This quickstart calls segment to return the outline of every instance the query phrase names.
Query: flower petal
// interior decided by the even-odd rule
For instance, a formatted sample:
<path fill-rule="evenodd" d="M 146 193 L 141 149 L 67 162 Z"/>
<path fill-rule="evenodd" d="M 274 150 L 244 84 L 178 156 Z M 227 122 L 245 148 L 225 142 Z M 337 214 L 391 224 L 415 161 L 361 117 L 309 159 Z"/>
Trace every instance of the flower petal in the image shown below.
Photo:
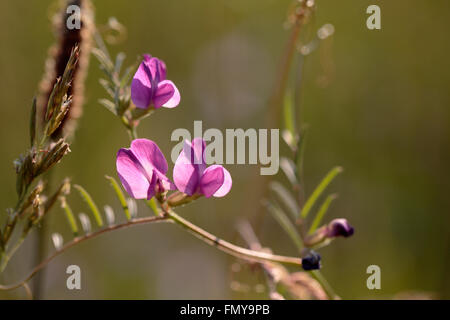
<path fill-rule="evenodd" d="M 168 108 L 174 108 L 179 104 L 180 100 L 180 94 L 177 88 L 173 82 L 169 80 L 164 80 L 159 83 L 157 89 L 153 98 L 154 107 L 157 108 L 163 107 Z"/>
<path fill-rule="evenodd" d="M 150 175 L 154 168 L 161 173 L 166 174 L 168 169 L 168 165 L 166 160 L 163 154 L 155 142 L 147 139 L 136 139 L 132 141 L 130 149 L 139 161 L 144 169 Z"/>
<path fill-rule="evenodd" d="M 175 190 L 177 189 L 174 183 L 173 183 L 166 177 L 162 178 L 160 178 L 160 182 L 163 189 L 166 190 Z"/>
<path fill-rule="evenodd" d="M 232 186 L 232 179 L 230 174 L 229 171 L 222 166 L 220 165 L 212 165 L 205 170 L 204 175 L 208 172 L 219 169 L 223 171 L 223 176 L 222 183 L 218 189 L 212 194 L 215 197 L 222 197 L 226 195 L 230 190 Z M 203 178 L 202 176 L 201 184 L 204 182 Z"/>
<path fill-rule="evenodd" d="M 152 175 L 152 177 L 150 183 L 149 182 L 149 187 L 147 191 L 147 200 L 150 200 L 156 193 L 156 188 L 158 180 L 157 176 L 153 170 Z"/>
<path fill-rule="evenodd" d="M 205 197 L 209 198 L 218 191 L 224 182 L 224 168 L 219 165 L 214 165 L 207 168 L 204 172 L 201 178 L 200 183 L 200 189 L 201 193 L 205 195 Z"/>
<path fill-rule="evenodd" d="M 213 165 L 208 168 L 208 169 L 212 167 L 218 166 L 222 168 L 224 175 L 224 180 L 222 186 L 212 195 L 215 197 L 224 197 L 230 190 L 232 186 L 232 179 L 230 174 L 228 170 L 223 167 L 219 165 Z"/>
<path fill-rule="evenodd" d="M 116 164 L 116 168 L 120 179 L 124 188 L 125 188 L 129 195 L 136 199 L 142 199 L 147 198 L 147 194 L 149 189 L 149 182 L 147 177 L 144 172 L 143 168 L 131 150 L 127 149 L 120 149 L 117 154 Z"/>
<path fill-rule="evenodd" d="M 190 159 L 186 157 L 184 151 L 181 152 L 176 161 L 173 172 L 173 176 L 174 182 L 178 190 L 189 195 L 190 196 L 194 194 L 197 190 L 200 178 L 199 171 L 198 173 L 199 167 L 191 163 Z"/>
<path fill-rule="evenodd" d="M 165 62 L 155 57 L 150 57 L 150 55 L 144 55 L 144 61 L 146 65 L 147 66 L 151 76 L 151 79 L 158 83 L 161 81 L 166 80 L 166 67 Z"/>
<path fill-rule="evenodd" d="M 201 138 L 198 137 L 193 139 L 190 145 L 191 149 L 191 160 L 194 164 L 198 165 L 200 170 L 200 171 L 201 176 L 206 168 L 205 155 L 206 142 Z"/>
<path fill-rule="evenodd" d="M 151 102 L 152 92 L 152 76 L 149 69 L 148 64 L 151 59 L 149 55 L 145 55 L 144 60 L 140 65 L 133 78 L 131 85 L 131 98 L 133 102 L 138 108 L 145 109 L 149 106 Z"/>

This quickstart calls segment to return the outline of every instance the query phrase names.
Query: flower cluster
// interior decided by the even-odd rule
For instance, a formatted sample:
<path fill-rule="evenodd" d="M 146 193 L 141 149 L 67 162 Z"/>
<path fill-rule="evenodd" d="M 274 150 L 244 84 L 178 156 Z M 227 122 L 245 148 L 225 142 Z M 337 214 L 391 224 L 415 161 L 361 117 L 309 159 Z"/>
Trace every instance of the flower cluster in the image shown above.
<path fill-rule="evenodd" d="M 223 197 L 230 191 L 232 183 L 231 175 L 223 166 L 219 165 L 206 166 L 204 154 L 206 143 L 200 138 L 195 138 L 192 142 L 186 141 L 175 164 L 173 172 L 174 184 L 167 178 L 168 164 L 163 154 L 155 142 L 147 139 L 137 139 L 133 140 L 129 149 L 123 148 L 117 152 L 116 166 L 118 174 L 124 188 L 134 199 L 150 199 L 156 195 L 164 194 L 168 191 L 177 189 L 188 196 Z M 136 107 L 143 109 L 153 108 L 157 109 L 161 107 L 172 108 L 176 107 L 180 101 L 180 94 L 174 83 L 166 78 L 166 66 L 163 61 L 145 54 L 144 58 L 133 78 L 131 86 L 131 98 Z"/>
<path fill-rule="evenodd" d="M 137 139 L 133 140 L 129 149 L 123 148 L 117 152 L 116 166 L 119 177 L 125 190 L 135 199 L 150 199 L 156 195 L 162 194 L 170 190 L 177 189 L 189 196 L 223 197 L 230 191 L 232 184 L 231 174 L 222 165 L 214 165 L 207 167 L 204 158 L 205 143 L 202 139 L 198 138 L 191 142 L 185 141 L 184 149 L 181 152 L 175 164 L 173 175 L 175 184 L 171 182 L 167 176 L 168 166 L 167 162 L 163 154 L 155 142 L 147 139 Z"/>

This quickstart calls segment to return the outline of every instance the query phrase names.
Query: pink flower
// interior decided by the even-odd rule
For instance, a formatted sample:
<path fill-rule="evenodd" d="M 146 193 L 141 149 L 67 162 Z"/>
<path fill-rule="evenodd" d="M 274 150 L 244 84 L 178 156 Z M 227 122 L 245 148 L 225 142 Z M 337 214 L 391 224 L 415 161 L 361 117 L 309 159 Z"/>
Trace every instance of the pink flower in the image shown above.
<path fill-rule="evenodd" d="M 153 141 L 146 139 L 134 139 L 129 149 L 122 148 L 117 152 L 116 166 L 118 174 L 123 186 L 132 198 L 139 199 L 150 199 L 156 194 L 175 189 L 174 185 L 170 181 L 166 176 L 168 166 L 165 158 L 158 146 Z"/>
<path fill-rule="evenodd" d="M 217 197 L 223 197 L 230 191 L 232 184 L 231 174 L 221 165 L 213 165 L 206 167 L 204 156 L 205 142 L 200 138 L 194 138 L 192 142 L 186 141 L 182 150 L 176 161 L 173 173 L 174 182 L 178 190 L 190 196 L 197 194 L 202 194 L 207 198 L 212 196 Z"/>
<path fill-rule="evenodd" d="M 166 80 L 166 66 L 164 62 L 155 57 L 146 54 L 143 61 L 140 65 L 133 78 L 131 86 L 131 99 L 137 108 L 146 109 L 152 106 L 157 109 L 161 107 L 172 108 L 176 107 L 180 101 L 180 94 L 174 83 L 170 80 Z"/>

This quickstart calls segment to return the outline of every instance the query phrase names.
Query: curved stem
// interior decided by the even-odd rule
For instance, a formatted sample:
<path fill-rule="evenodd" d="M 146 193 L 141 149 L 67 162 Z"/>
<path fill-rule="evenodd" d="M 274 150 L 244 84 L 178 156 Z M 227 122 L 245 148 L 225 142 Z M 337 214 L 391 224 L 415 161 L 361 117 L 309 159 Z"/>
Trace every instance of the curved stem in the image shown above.
<path fill-rule="evenodd" d="M 221 239 L 214 235 L 204 230 L 181 217 L 171 210 L 163 209 L 169 218 L 205 242 L 216 247 L 222 251 L 241 259 L 260 262 L 267 261 L 300 266 L 302 265 L 302 260 L 299 258 L 276 255 L 270 253 L 257 251 L 252 250 L 238 246 Z"/>
<path fill-rule="evenodd" d="M 23 280 L 15 284 L 9 285 L 0 285 L 0 290 L 11 290 L 22 286 L 26 283 L 37 273 L 55 258 L 70 248 L 82 242 L 108 232 L 124 228 L 135 225 L 156 222 L 175 222 L 205 242 L 216 247 L 222 251 L 238 258 L 246 260 L 262 262 L 266 261 L 275 262 L 297 266 L 301 266 L 302 262 L 301 258 L 276 255 L 269 253 L 252 250 L 238 246 L 221 239 L 193 224 L 187 220 L 179 216 L 171 210 L 163 206 L 164 215 L 160 216 L 155 216 L 131 220 L 125 223 L 108 227 L 84 236 L 76 238 L 59 250 L 35 267 L 29 275 Z"/>
<path fill-rule="evenodd" d="M 108 232 L 121 229 L 132 226 L 142 224 L 152 223 L 159 222 L 170 222 L 167 217 L 163 217 L 159 216 L 157 217 L 153 216 L 151 217 L 141 218 L 132 220 L 125 223 L 107 227 L 105 228 L 81 237 L 77 237 L 47 258 L 34 268 L 30 274 L 21 281 L 15 284 L 9 285 L 0 285 L 0 290 L 10 290 L 18 288 L 22 286 L 26 283 L 38 272 L 43 268 L 50 262 L 55 258 L 70 248 L 76 245 L 89 239 L 91 239 Z"/>
<path fill-rule="evenodd" d="M 14 254 L 22 244 L 24 242 L 25 238 L 25 236 L 22 236 L 16 243 L 9 253 L 7 255 L 6 252 L 3 259 L 1 262 L 0 269 L 0 273 L 3 272 L 7 265 L 9 261 Z"/>

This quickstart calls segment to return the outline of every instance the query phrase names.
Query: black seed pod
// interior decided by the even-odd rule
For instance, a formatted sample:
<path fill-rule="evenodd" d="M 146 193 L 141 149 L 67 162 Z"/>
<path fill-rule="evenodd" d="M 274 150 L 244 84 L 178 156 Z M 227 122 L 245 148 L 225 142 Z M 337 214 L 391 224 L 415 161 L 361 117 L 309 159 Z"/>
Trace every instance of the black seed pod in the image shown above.
<path fill-rule="evenodd" d="M 321 258 L 320 254 L 312 250 L 302 259 L 302 266 L 305 271 L 316 270 L 320 269 L 321 265 L 320 260 L 321 262 Z"/>

